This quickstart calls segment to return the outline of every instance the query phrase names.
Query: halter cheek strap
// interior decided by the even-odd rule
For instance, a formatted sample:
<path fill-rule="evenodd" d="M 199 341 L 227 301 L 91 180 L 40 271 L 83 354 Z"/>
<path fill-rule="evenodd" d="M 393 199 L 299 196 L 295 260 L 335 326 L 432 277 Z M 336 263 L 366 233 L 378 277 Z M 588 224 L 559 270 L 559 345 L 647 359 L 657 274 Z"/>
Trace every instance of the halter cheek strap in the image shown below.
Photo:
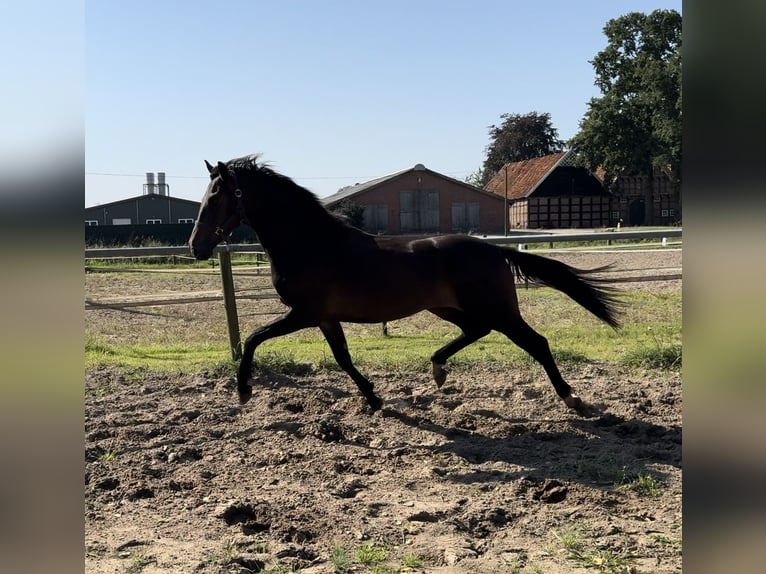
<path fill-rule="evenodd" d="M 236 228 L 243 223 L 252 227 L 246 214 L 242 197 L 243 193 L 238 184 L 236 173 L 232 170 L 228 170 L 229 179 L 233 184 L 234 189 L 233 192 L 237 202 L 237 208 L 236 213 L 232 214 L 223 224 L 215 229 L 214 234 L 225 241 Z"/>

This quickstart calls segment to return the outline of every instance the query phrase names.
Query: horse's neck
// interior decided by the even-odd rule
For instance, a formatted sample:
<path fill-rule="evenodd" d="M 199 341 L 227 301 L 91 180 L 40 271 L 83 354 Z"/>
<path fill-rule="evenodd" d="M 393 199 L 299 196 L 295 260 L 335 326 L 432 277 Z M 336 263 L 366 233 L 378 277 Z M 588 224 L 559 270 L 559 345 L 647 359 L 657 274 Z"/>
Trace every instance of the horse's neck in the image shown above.
<path fill-rule="evenodd" d="M 318 260 L 325 256 L 326 252 L 334 247 L 337 243 L 342 231 L 342 224 L 321 213 L 319 218 L 293 216 L 285 218 L 275 217 L 272 210 L 266 209 L 259 211 L 256 217 L 251 217 L 250 222 L 271 262 L 279 267 L 288 268 L 308 264 L 314 259 Z"/>

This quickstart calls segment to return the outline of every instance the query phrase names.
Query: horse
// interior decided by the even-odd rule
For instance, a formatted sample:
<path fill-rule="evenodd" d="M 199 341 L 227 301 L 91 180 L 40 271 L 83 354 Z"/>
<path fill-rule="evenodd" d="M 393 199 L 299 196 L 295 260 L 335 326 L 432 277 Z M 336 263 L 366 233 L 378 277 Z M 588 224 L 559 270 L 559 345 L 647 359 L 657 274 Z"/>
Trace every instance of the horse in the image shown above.
<path fill-rule="evenodd" d="M 607 280 L 593 275 L 606 267 L 587 270 L 575 268 L 558 261 L 466 235 L 409 236 L 373 235 L 350 225 L 347 220 L 327 210 L 313 193 L 273 169 L 256 154 L 213 164 L 204 160 L 210 177 L 188 245 L 197 260 L 209 260 L 216 245 L 226 240 L 241 223 L 252 227 L 270 261 L 273 287 L 289 310 L 279 318 L 256 329 L 246 338 L 237 372 L 237 392 L 243 405 L 253 396 L 250 381 L 255 350 L 262 342 L 306 328 L 319 327 L 338 364 L 355 383 L 374 413 L 382 407 L 382 400 L 374 392 L 373 384 L 354 367 L 341 323 L 384 323 L 406 317 L 425 310 L 459 327 L 461 334 L 434 352 L 431 358 L 433 378 L 439 389 L 446 382 L 448 358 L 493 331 L 502 333 L 542 365 L 559 397 L 570 409 L 581 410 L 584 404 L 563 378 L 553 358 L 547 339 L 527 324 L 521 316 L 516 291 L 517 280 L 542 284 L 561 291 L 605 323 L 617 329 L 620 303 L 615 288 L 606 285 Z"/>

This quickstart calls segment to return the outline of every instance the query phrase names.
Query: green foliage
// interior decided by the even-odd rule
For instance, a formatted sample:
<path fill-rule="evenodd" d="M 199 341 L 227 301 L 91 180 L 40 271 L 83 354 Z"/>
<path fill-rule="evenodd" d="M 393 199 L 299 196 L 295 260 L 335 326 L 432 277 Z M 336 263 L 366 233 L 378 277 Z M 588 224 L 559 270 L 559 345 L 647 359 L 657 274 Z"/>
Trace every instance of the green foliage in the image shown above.
<path fill-rule="evenodd" d="M 344 548 L 341 545 L 337 544 L 332 547 L 330 557 L 331 561 L 337 572 L 345 572 L 351 568 L 351 563 Z"/>
<path fill-rule="evenodd" d="M 626 491 L 632 491 L 642 496 L 651 497 L 658 497 L 661 493 L 661 484 L 654 476 L 640 472 L 633 476 L 627 476 L 616 486 L 617 490 Z"/>
<path fill-rule="evenodd" d="M 650 326 L 646 328 L 651 338 L 651 342 L 645 346 L 642 346 L 626 353 L 620 360 L 621 364 L 631 367 L 639 367 L 666 370 L 680 370 L 682 362 L 682 345 L 679 343 L 668 343 L 663 341 Z"/>
<path fill-rule="evenodd" d="M 413 569 L 420 568 L 424 566 L 426 562 L 425 560 L 415 553 L 411 552 L 406 552 L 402 557 L 402 563 L 405 567 Z"/>
<path fill-rule="evenodd" d="M 365 207 L 350 200 L 343 200 L 333 207 L 332 211 L 346 219 L 350 225 L 358 228 L 362 228 L 364 224 L 364 215 Z"/>
<path fill-rule="evenodd" d="M 555 536 L 565 549 L 568 558 L 582 567 L 596 570 L 603 573 L 614 574 L 627 574 L 633 571 L 632 565 L 634 561 L 632 556 L 617 553 L 611 550 L 589 548 L 585 541 L 582 528 L 576 524 L 554 532 Z"/>
<path fill-rule="evenodd" d="M 500 116 L 503 121 L 500 126 L 493 125 L 488 128 L 491 141 L 486 150 L 487 155 L 482 167 L 479 171 L 480 177 L 479 181 L 480 187 L 486 184 L 506 163 L 544 156 L 562 150 L 564 142 L 559 139 L 557 130 L 552 126 L 550 114 L 546 113 L 531 112 L 526 114 L 513 114 L 505 113 Z M 477 185 L 472 181 L 472 185 Z"/>
<path fill-rule="evenodd" d="M 580 131 L 568 144 L 578 152 L 578 163 L 593 170 L 601 166 L 606 172 L 605 181 L 610 184 L 621 173 L 651 175 L 656 168 L 665 170 L 678 185 L 680 181 L 682 119 L 681 106 L 681 15 L 674 10 L 656 10 L 648 15 L 636 11 L 608 21 L 604 29 L 608 44 L 591 62 L 596 74 L 596 84 L 602 92 L 601 97 L 591 99 L 584 118 L 580 123 Z"/>
<path fill-rule="evenodd" d="M 368 544 L 363 544 L 356 549 L 355 554 L 356 560 L 362 564 L 370 566 L 382 563 L 386 561 L 388 557 L 388 552 L 386 548 L 378 544 L 372 543 L 366 543 Z"/>
<path fill-rule="evenodd" d="M 523 317 L 549 340 L 554 357 L 564 365 L 599 360 L 646 368 L 680 369 L 681 341 L 681 294 L 626 291 L 621 295 L 626 311 L 619 332 L 605 326 L 561 293 L 547 287 L 518 291 Z M 164 372 L 197 372 L 205 370 L 216 376 L 235 376 L 237 363 L 231 360 L 228 342 L 223 338 L 211 342 L 203 331 L 198 340 L 175 340 L 172 333 L 151 328 L 133 333 L 135 340 L 129 343 L 114 341 L 106 342 L 96 333 L 87 333 L 85 345 L 85 367 L 122 366 L 126 378 L 140 384 L 143 369 Z M 455 327 L 426 313 L 389 324 L 389 336 L 383 336 L 378 325 L 345 325 L 350 351 L 355 364 L 362 370 L 384 370 L 394 372 L 430 372 L 430 354 L 460 333 Z M 265 370 L 292 375 L 306 375 L 317 370 L 335 372 L 338 367 L 320 330 L 308 329 L 300 332 L 268 341 L 258 348 L 254 361 L 254 372 Z M 448 367 L 454 370 L 471 368 L 477 363 L 539 368 L 528 355 L 501 334 L 493 332 L 450 359 Z"/>
<path fill-rule="evenodd" d="M 481 167 L 475 171 L 470 173 L 464 178 L 464 182 L 475 187 L 481 188 L 491 179 L 492 175 L 488 175 L 484 167 Z"/>

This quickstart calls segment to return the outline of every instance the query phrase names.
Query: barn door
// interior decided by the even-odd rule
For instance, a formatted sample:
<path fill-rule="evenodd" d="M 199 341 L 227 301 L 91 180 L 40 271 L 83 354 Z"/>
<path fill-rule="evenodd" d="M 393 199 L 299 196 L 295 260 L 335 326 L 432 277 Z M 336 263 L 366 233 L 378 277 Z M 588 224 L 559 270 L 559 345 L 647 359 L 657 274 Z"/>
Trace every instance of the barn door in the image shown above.
<path fill-rule="evenodd" d="M 434 232 L 439 230 L 439 191 L 432 191 L 419 190 L 415 191 L 400 191 L 400 228 L 402 232 Z"/>
<path fill-rule="evenodd" d="M 414 194 L 416 193 L 412 191 L 400 191 L 400 230 L 403 232 L 412 232 L 416 230 L 416 216 Z"/>
<path fill-rule="evenodd" d="M 480 204 L 477 202 L 471 202 L 467 204 L 468 211 L 468 225 L 469 231 L 475 231 L 479 230 L 480 226 Z"/>
<path fill-rule="evenodd" d="M 629 226 L 639 226 L 644 224 L 645 218 L 645 203 L 644 199 L 634 199 L 629 206 Z"/>
<path fill-rule="evenodd" d="M 425 232 L 437 232 L 439 229 L 439 193 L 436 191 L 425 191 L 420 193 L 423 197 L 422 214 L 421 221 L 422 223 L 421 230 Z"/>

